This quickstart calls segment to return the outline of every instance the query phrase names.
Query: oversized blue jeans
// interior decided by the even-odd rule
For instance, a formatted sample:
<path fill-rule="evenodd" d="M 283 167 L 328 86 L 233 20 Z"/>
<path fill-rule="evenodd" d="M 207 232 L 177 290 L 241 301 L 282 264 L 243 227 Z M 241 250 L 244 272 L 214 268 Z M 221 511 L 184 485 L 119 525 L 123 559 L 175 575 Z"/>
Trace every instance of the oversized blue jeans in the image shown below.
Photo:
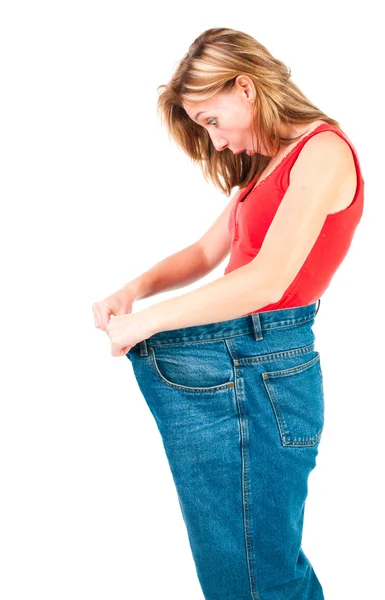
<path fill-rule="evenodd" d="M 324 420 L 324 398 L 320 354 L 315 349 L 315 337 L 312 327 L 320 304 L 314 303 L 306 306 L 255 313 L 230 320 L 160 332 L 137 344 L 127 353 L 139 388 L 157 424 L 175 485 L 200 585 L 206 600 L 324 600 L 322 587 L 301 545 L 305 502 L 308 492 L 308 476 L 315 466 Z"/>

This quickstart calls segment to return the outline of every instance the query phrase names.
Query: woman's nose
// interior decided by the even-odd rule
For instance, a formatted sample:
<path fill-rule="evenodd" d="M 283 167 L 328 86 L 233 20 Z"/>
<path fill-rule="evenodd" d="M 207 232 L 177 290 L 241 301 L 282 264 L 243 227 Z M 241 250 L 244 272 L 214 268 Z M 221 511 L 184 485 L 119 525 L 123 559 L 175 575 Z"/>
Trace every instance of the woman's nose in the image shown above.
<path fill-rule="evenodd" d="M 212 137 L 212 141 L 214 146 L 217 151 L 222 151 L 228 147 L 228 142 L 222 138 L 220 139 L 213 139 Z"/>

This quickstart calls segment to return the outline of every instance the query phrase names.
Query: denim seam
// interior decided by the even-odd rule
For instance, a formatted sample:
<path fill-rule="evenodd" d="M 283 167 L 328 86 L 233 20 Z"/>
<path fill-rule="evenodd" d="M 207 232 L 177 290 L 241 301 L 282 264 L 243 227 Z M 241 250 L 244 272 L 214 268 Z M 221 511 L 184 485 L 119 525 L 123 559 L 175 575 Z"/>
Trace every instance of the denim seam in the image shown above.
<path fill-rule="evenodd" d="M 256 600 L 260 600 L 256 587 L 256 579 L 254 563 L 255 563 L 255 557 L 253 549 L 253 545 L 251 527 L 251 508 L 250 503 L 248 466 L 249 462 L 248 455 L 248 428 L 246 419 L 243 411 L 242 388 L 242 384 L 238 382 L 243 380 L 237 376 L 237 367 L 234 365 L 235 389 L 235 394 L 237 406 L 239 422 L 241 440 L 242 488 L 243 511 L 244 519 L 244 530 L 246 557 L 250 586 L 251 599 Z"/>
<path fill-rule="evenodd" d="M 234 381 L 232 381 L 217 385 L 208 387 L 193 387 L 185 386 L 171 382 L 164 377 L 158 368 L 155 355 L 152 346 L 147 346 L 150 351 L 148 357 L 152 370 L 157 378 L 161 381 L 161 383 L 173 389 L 179 390 L 179 391 L 203 393 L 210 393 L 222 390 L 227 390 L 235 387 Z"/>
<path fill-rule="evenodd" d="M 287 447 L 292 446 L 301 447 L 314 446 L 319 440 L 323 430 L 323 426 L 317 433 L 317 434 L 311 437 L 298 439 L 295 438 L 289 442 L 287 439 L 288 430 L 286 422 L 280 410 L 279 405 L 275 397 L 274 391 L 268 384 L 268 379 L 273 379 L 277 376 L 282 377 L 294 374 L 306 370 L 311 367 L 320 360 L 320 355 L 318 352 L 316 357 L 304 364 L 296 367 L 278 371 L 262 373 L 263 383 L 269 397 L 271 405 L 275 415 L 282 444 Z"/>
<path fill-rule="evenodd" d="M 320 360 L 320 354 L 318 351 L 315 357 L 309 361 L 300 365 L 293 367 L 276 371 L 270 371 L 262 373 L 262 376 L 264 380 L 273 378 L 277 377 L 282 377 L 296 373 L 301 372 L 313 366 L 313 364 Z"/>
<path fill-rule="evenodd" d="M 234 359 L 234 361 L 237 366 L 242 365 L 265 362 L 270 362 L 274 360 L 278 360 L 284 358 L 288 358 L 302 355 L 314 351 L 315 342 L 313 342 L 306 346 L 289 350 L 246 357 L 238 359 Z"/>
<path fill-rule="evenodd" d="M 181 384 L 177 384 L 166 379 L 160 371 L 157 365 L 155 353 L 152 347 L 148 344 L 149 353 L 148 358 L 153 371 L 157 378 L 165 385 L 174 389 L 189 392 L 209 393 L 225 389 L 234 387 L 234 381 L 225 382 L 225 383 L 207 387 L 196 387 L 184 386 Z M 249 357 L 241 359 L 236 359 L 232 358 L 235 366 L 257 363 L 268 362 L 282 358 L 287 358 L 297 356 L 311 352 L 314 348 L 314 341 L 311 345 L 291 350 L 261 355 L 262 356 Z M 301 367 L 306 368 L 307 365 L 311 366 L 311 360 L 310 363 L 282 371 L 269 372 L 269 376 L 273 373 L 278 374 L 287 372 L 288 374 L 297 370 L 301 370 Z M 225 338 L 223 341 L 229 350 L 229 355 L 232 356 L 228 345 Z"/>
<path fill-rule="evenodd" d="M 246 334 L 254 334 L 254 328 L 249 327 L 239 330 L 240 329 L 219 332 L 218 335 L 206 337 L 196 336 L 192 336 L 169 338 L 164 342 L 157 342 L 155 333 L 155 339 L 147 338 L 147 342 L 154 346 L 165 346 L 177 343 L 182 344 L 189 344 L 199 342 L 203 343 L 213 341 L 223 340 L 224 337 L 228 338 L 239 337 Z M 314 319 L 315 313 L 312 313 L 310 316 L 299 319 L 294 319 L 286 321 L 274 321 L 270 327 L 267 323 L 261 327 L 261 332 L 266 331 L 300 325 L 310 321 Z"/>

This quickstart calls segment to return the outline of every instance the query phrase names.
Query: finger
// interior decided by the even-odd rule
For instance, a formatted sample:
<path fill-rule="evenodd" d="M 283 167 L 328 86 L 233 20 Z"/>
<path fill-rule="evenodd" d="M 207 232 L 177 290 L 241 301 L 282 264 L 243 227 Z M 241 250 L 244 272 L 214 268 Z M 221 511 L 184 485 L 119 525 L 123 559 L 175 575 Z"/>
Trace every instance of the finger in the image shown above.
<path fill-rule="evenodd" d="M 95 311 L 94 314 L 94 321 L 95 327 L 99 328 L 100 326 L 99 316 Z"/>
<path fill-rule="evenodd" d="M 109 322 L 111 322 L 111 317 L 116 315 L 112 315 L 113 308 L 107 304 L 103 302 L 96 302 L 92 305 L 92 309 L 94 314 L 94 319 L 95 327 L 99 328 L 105 332 L 107 327 Z"/>
<path fill-rule="evenodd" d="M 108 312 L 107 315 L 103 314 L 107 311 L 103 311 L 99 306 L 93 306 L 92 308 L 94 316 L 94 321 L 95 327 L 105 330 L 105 321 L 109 322 L 108 321 Z"/>
<path fill-rule="evenodd" d="M 110 320 L 110 315 L 108 309 L 104 309 L 99 312 L 99 327 L 104 331 L 106 331 Z"/>

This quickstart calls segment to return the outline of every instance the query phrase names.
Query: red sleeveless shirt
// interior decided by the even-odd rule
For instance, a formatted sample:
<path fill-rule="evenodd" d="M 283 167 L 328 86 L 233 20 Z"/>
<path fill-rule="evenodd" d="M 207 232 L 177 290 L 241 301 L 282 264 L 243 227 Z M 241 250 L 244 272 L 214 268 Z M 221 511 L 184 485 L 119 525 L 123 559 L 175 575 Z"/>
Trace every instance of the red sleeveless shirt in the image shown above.
<path fill-rule="evenodd" d="M 232 239 L 230 259 L 223 275 L 225 275 L 249 262 L 257 255 L 280 203 L 290 183 L 289 177 L 291 169 L 305 143 L 311 137 L 323 131 L 333 131 L 349 144 L 356 164 L 357 184 L 355 195 L 350 205 L 344 209 L 334 213 L 328 214 L 321 231 L 302 267 L 279 301 L 240 316 L 266 311 L 308 305 L 317 301 L 328 287 L 334 274 L 345 257 L 351 244 L 354 233 L 363 213 L 364 195 L 364 183 L 356 150 L 346 134 L 333 125 L 323 123 L 308 134 L 286 154 L 280 163 L 252 190 L 254 181 L 240 194 L 230 214 L 228 224 Z M 247 195 L 247 200 L 241 201 Z"/>

